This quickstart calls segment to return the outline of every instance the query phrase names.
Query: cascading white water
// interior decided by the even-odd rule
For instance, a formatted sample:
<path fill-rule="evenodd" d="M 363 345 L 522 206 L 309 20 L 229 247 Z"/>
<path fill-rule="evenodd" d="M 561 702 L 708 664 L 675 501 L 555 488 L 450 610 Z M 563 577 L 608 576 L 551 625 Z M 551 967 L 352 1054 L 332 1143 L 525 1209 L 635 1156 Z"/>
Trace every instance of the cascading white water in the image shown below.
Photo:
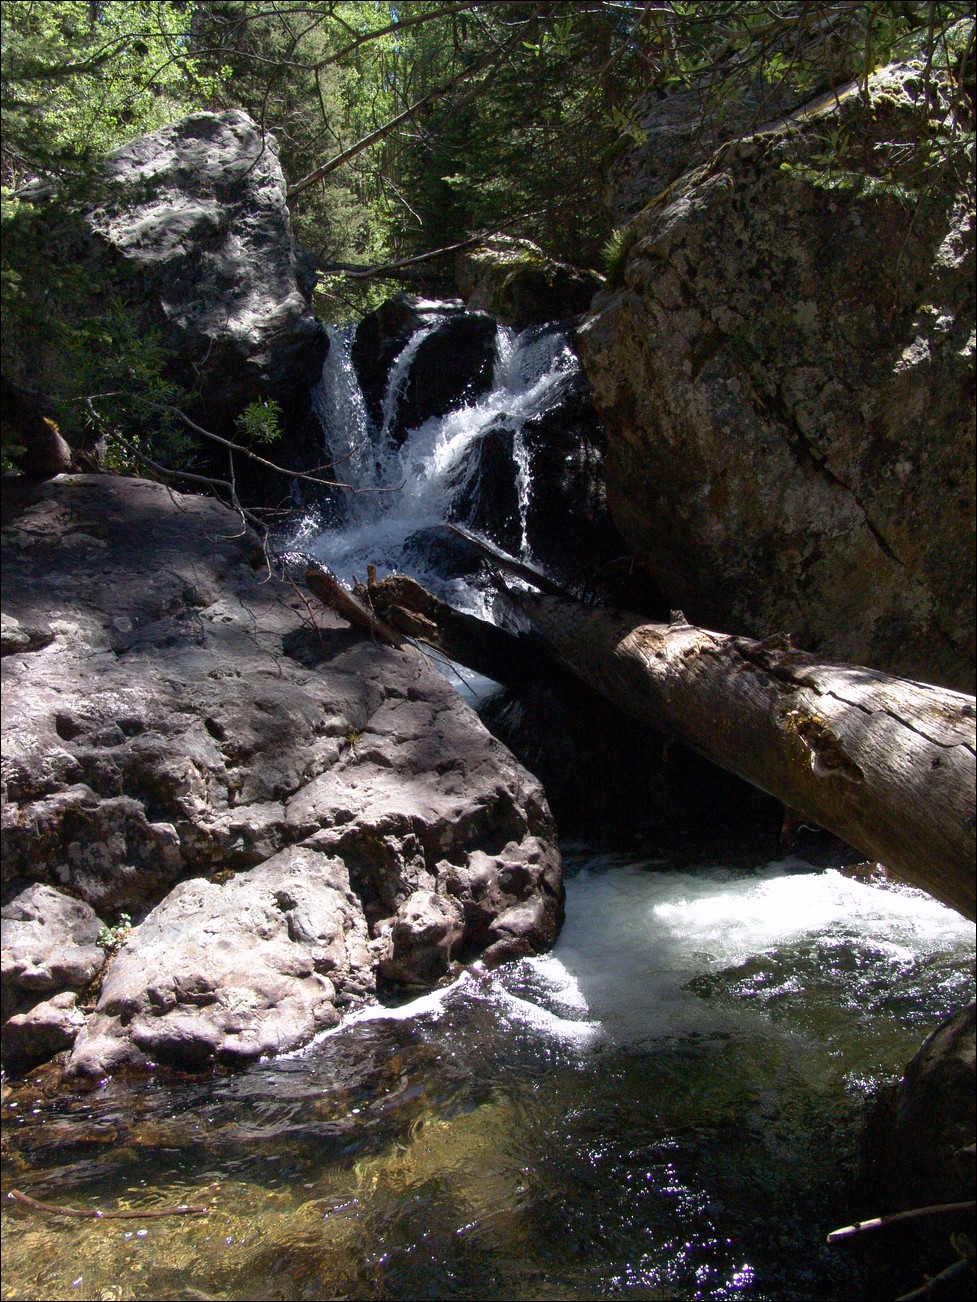
<path fill-rule="evenodd" d="M 497 333 L 493 385 L 480 399 L 418 425 L 398 448 L 390 434 L 411 364 L 418 348 L 435 327 L 427 323 L 411 337 L 391 368 L 380 429 L 370 420 L 350 356 L 354 331 L 349 326 L 332 329 L 330 351 L 314 401 L 339 478 L 345 485 L 343 523 L 312 536 L 308 524 L 299 527 L 292 544 L 314 553 L 345 581 L 364 576 L 368 563 L 382 571 L 412 572 L 425 584 L 467 609 L 486 614 L 481 594 L 458 579 L 447 583 L 408 547 L 412 538 L 451 519 L 452 506 L 478 472 L 477 445 L 490 429 L 512 432 L 514 471 L 523 537 L 530 491 L 528 455 L 520 434 L 526 421 L 547 411 L 562 397 L 580 366 L 564 335 L 555 331 L 530 330 L 518 335 L 501 326 Z"/>
<path fill-rule="evenodd" d="M 312 402 L 313 409 L 326 436 L 336 475 L 351 485 L 366 484 L 375 469 L 372 424 L 351 358 L 351 350 L 355 328 L 353 324 L 329 327 L 330 346 L 320 380 L 313 393 Z"/>

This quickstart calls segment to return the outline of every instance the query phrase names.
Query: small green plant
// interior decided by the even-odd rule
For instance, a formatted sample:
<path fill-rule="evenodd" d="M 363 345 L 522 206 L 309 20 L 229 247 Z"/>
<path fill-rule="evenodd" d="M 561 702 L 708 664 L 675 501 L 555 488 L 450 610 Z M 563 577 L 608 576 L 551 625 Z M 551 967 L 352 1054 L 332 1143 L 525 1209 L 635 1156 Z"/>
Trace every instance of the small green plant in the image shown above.
<path fill-rule="evenodd" d="M 246 446 L 256 443 L 272 443 L 281 436 L 281 408 L 276 401 L 267 399 L 250 403 L 236 419 L 236 425 L 239 435 Z"/>
<path fill-rule="evenodd" d="M 0 471 L 14 470 L 18 461 L 26 450 L 14 429 L 6 424 L 0 424 Z"/>
<path fill-rule="evenodd" d="M 96 944 L 100 947 L 110 956 L 116 954 L 123 946 L 132 928 L 131 916 L 126 913 L 121 913 L 117 922 L 113 927 L 103 924 L 96 938 Z"/>
<path fill-rule="evenodd" d="M 617 286 L 624 284 L 624 274 L 628 255 L 639 238 L 639 232 L 635 223 L 616 229 L 601 247 L 600 255 L 609 286 Z"/>

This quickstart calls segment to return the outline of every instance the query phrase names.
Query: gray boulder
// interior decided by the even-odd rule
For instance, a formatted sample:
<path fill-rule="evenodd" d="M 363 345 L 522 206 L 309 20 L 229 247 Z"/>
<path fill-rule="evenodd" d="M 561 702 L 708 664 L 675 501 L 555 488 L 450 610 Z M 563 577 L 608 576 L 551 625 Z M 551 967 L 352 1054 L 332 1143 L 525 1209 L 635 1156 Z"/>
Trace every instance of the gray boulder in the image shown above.
<path fill-rule="evenodd" d="M 974 691 L 974 223 L 971 138 L 957 134 L 941 167 L 929 166 L 930 119 L 948 115 L 939 76 L 910 61 L 872 75 L 865 98 L 856 90 L 768 131 L 729 143 L 647 205 L 629 229 L 630 249 L 619 286 L 598 298 L 595 313 L 577 334 L 578 349 L 607 432 L 607 502 L 621 533 L 675 605 L 696 622 L 750 635 L 786 632 L 819 654 Z"/>
<path fill-rule="evenodd" d="M 1 922 L 3 1021 L 36 1003 L 39 996 L 70 990 L 81 991 L 91 982 L 105 962 L 105 951 L 96 944 L 102 925 L 94 910 L 87 904 L 47 884 L 14 880 L 5 888 Z"/>
<path fill-rule="evenodd" d="M 5 1018 L 2 1030 L 2 1047 L 5 1066 L 15 1071 L 25 1071 L 72 1047 L 86 1021 L 86 1016 L 78 1004 L 78 995 L 73 991 L 63 991 L 49 999 L 35 1004 L 25 1012 Z"/>
<path fill-rule="evenodd" d="M 221 884 L 198 877 L 178 884 L 132 933 L 107 972 L 95 1013 L 79 1036 L 72 1057 L 73 1070 L 94 1077 L 123 1064 L 154 1062 L 184 1068 L 200 1068 L 215 1060 L 228 1064 L 245 1062 L 308 1042 L 316 1032 L 338 1024 L 337 987 L 347 1002 L 373 988 L 365 922 L 359 901 L 350 892 L 343 862 L 294 846 Z"/>
<path fill-rule="evenodd" d="M 201 112 L 121 146 L 105 161 L 106 202 L 88 217 L 117 277 L 124 275 L 126 297 L 147 327 L 157 328 L 173 359 L 172 372 L 194 394 L 195 414 L 212 430 L 228 433 L 235 415 L 250 403 L 266 397 L 279 402 L 294 428 L 307 411 L 310 393 L 320 374 L 327 346 L 326 332 L 309 305 L 315 277 L 309 257 L 293 242 L 277 143 L 241 110 L 216 113 Z"/>
<path fill-rule="evenodd" d="M 69 893 L 111 927 L 125 910 L 135 923 L 106 970 L 96 1008 L 73 1049 L 70 1070 L 97 1077 L 122 1065 L 154 1061 L 195 1068 L 214 1060 L 235 1063 L 302 1044 L 365 998 L 386 981 L 437 982 L 454 964 L 490 951 L 492 962 L 550 945 L 559 926 L 563 898 L 552 821 L 540 786 L 482 726 L 441 675 L 418 653 L 365 642 L 326 609 L 315 615 L 291 587 L 271 578 L 260 550 L 233 513 L 210 499 L 174 494 L 161 485 L 123 478 L 75 476 L 50 480 L 12 512 L 2 535 L 6 627 L 32 628 L 43 605 L 47 639 L 12 639 L 3 660 L 3 878 Z M 435 954 L 410 961 L 403 927 L 391 949 L 392 920 L 417 891 L 434 893 L 464 919 L 463 932 Z M 451 872 L 466 869 L 474 853 L 486 856 L 493 903 L 490 919 L 468 908 Z M 26 966 L 15 988 L 24 995 L 11 1016 L 80 983 L 62 973 L 26 990 Z M 524 929 L 494 923 L 510 911 L 538 906 L 533 924 Z M 29 1028 L 16 1024 L 19 1061 L 28 1056 Z"/>

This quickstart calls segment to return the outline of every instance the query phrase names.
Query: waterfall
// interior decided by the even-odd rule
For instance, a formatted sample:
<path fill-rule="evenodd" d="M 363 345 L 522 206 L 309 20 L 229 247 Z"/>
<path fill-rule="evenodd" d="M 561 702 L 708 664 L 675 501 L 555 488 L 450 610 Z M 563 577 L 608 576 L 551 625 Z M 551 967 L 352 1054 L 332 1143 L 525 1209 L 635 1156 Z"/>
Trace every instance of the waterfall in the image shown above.
<path fill-rule="evenodd" d="M 381 443 L 388 445 L 392 442 L 392 430 L 397 411 L 397 407 L 405 389 L 411 366 L 421 344 L 435 328 L 435 322 L 418 329 L 395 359 L 391 370 L 383 403 L 380 434 Z"/>
<path fill-rule="evenodd" d="M 486 603 L 478 588 L 463 578 L 445 579 L 425 542 L 439 525 L 467 518 L 461 503 L 479 490 L 480 444 L 491 432 L 511 437 L 511 481 L 516 491 L 523 547 L 531 491 L 530 460 L 522 432 L 527 421 L 548 411 L 563 397 L 580 366 L 564 334 L 554 330 L 531 329 L 518 335 L 504 327 L 498 327 L 492 386 L 481 398 L 419 424 L 398 447 L 390 435 L 417 350 L 437 326 L 427 322 L 410 337 L 391 367 L 379 429 L 370 418 L 351 359 L 354 329 L 349 326 L 332 328 L 330 350 L 314 400 L 337 478 L 343 482 L 343 521 L 311 536 L 308 523 L 297 530 L 303 545 L 347 581 L 365 577 L 367 564 L 376 564 L 380 572 L 407 572 L 460 607 L 485 615 Z"/>
<path fill-rule="evenodd" d="M 355 325 L 348 324 L 328 328 L 330 344 L 320 380 L 313 393 L 312 406 L 323 430 L 336 476 L 343 484 L 364 486 L 375 469 L 371 422 L 351 357 Z M 348 508 L 350 503 L 351 486 L 345 490 Z"/>

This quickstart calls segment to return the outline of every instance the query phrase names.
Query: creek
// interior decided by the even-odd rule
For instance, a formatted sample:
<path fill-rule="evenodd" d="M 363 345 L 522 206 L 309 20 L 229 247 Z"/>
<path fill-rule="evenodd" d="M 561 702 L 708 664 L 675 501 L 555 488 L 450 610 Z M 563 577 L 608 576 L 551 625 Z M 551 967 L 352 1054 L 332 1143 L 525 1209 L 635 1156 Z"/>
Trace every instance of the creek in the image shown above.
<path fill-rule="evenodd" d="M 972 925 L 916 890 L 851 879 L 834 849 L 773 861 L 762 846 L 735 852 L 717 835 L 691 852 L 617 853 L 582 843 L 564 844 L 568 919 L 553 952 L 487 972 L 476 965 L 449 987 L 396 1006 L 372 1006 L 300 1051 L 227 1077 L 113 1079 L 88 1092 L 47 1098 L 36 1082 L 4 1094 L 4 1188 L 71 1207 L 163 1209 L 186 1203 L 208 1206 L 208 1215 L 126 1222 L 48 1217 L 3 1199 L 4 1299 L 553 1298 L 872 1299 L 887 1295 L 884 1262 L 860 1248 L 826 1247 L 825 1234 L 851 1217 L 850 1189 L 867 1101 L 881 1083 L 899 1074 L 930 1027 L 974 997 L 974 938 Z M 502 427 L 511 437 L 513 486 L 522 513 L 533 490 L 521 441 L 522 421 L 556 403 L 574 376 L 575 358 L 558 331 L 516 337 L 500 331 L 494 384 L 476 401 L 423 424 L 399 447 L 388 435 L 409 356 L 393 367 L 382 429 L 372 426 L 349 363 L 348 335 L 336 331 L 319 408 L 348 485 L 328 512 L 299 523 L 291 541 L 349 579 L 370 565 L 408 570 L 459 606 L 489 614 L 490 598 L 473 574 L 445 572 L 436 530 L 470 501 L 480 439 Z M 492 685 L 467 681 L 467 690 L 484 697 Z"/>
<path fill-rule="evenodd" d="M 825 1234 L 851 1216 L 847 1196 L 866 1099 L 881 1080 L 899 1072 L 929 1027 L 973 996 L 973 934 L 969 923 L 906 887 L 882 889 L 800 862 L 681 865 L 593 853 L 567 846 L 568 920 L 553 953 L 487 973 L 474 969 L 449 989 L 353 1021 L 304 1050 L 235 1076 L 217 1079 L 112 1081 L 92 1093 L 53 1100 L 12 1094 L 5 1104 L 6 1189 L 15 1186 L 42 1200 L 80 1208 L 209 1206 L 207 1217 L 98 1222 L 46 1217 L 4 1201 L 4 1297 L 41 1299 L 556 1298 L 876 1299 L 887 1294 L 876 1264 L 851 1248 L 825 1246 Z"/>

